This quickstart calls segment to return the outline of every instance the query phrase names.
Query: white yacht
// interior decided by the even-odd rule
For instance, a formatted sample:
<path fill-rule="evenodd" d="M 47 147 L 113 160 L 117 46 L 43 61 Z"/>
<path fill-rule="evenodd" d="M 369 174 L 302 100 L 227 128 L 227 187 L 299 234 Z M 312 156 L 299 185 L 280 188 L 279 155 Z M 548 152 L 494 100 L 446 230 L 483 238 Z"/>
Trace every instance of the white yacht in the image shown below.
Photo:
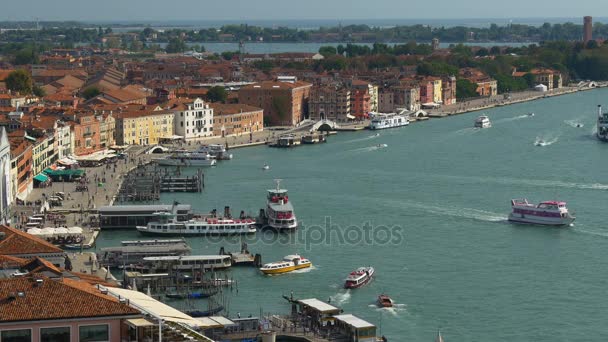
<path fill-rule="evenodd" d="M 514 199 L 511 201 L 512 211 L 509 215 L 508 219 L 510 222 L 530 224 L 547 225 L 561 226 L 565 225 L 569 225 L 574 222 L 575 218 L 569 211 L 565 202 L 557 201 L 546 201 L 542 202 L 537 205 L 528 202 L 527 199 Z"/>
<path fill-rule="evenodd" d="M 182 166 L 186 167 L 191 166 L 212 166 L 216 165 L 216 161 L 211 155 L 207 153 L 193 152 L 176 152 L 164 158 L 155 160 L 159 165 L 166 166 Z"/>
<path fill-rule="evenodd" d="M 391 114 L 373 113 L 371 122 L 369 126 L 371 130 L 375 130 L 391 128 L 405 126 L 409 125 L 409 118 L 405 115 L 400 115 L 393 113 Z"/>
<path fill-rule="evenodd" d="M 598 108 L 597 134 L 598 139 L 605 142 L 608 142 L 608 112 L 604 113 L 602 110 L 601 104 Z"/>
<path fill-rule="evenodd" d="M 293 206 L 288 196 L 287 189 L 280 189 L 280 179 L 276 179 L 276 189 L 268 189 L 267 202 L 267 207 L 265 213 L 266 222 L 269 227 L 278 230 L 295 230 L 297 227 L 297 221 Z"/>
<path fill-rule="evenodd" d="M 474 127 L 479 128 L 487 128 L 491 127 L 491 122 L 488 116 L 484 115 L 480 116 L 475 120 L 475 122 Z"/>
<path fill-rule="evenodd" d="M 233 235 L 252 234 L 257 231 L 255 226 L 256 222 L 253 218 L 245 217 L 242 212 L 240 218 L 233 218 L 228 215 L 224 217 L 218 217 L 214 214 L 207 216 L 196 216 L 189 220 L 183 221 L 177 221 L 175 213 L 160 212 L 155 214 L 156 218 L 149 222 L 144 226 L 137 226 L 136 229 L 140 232 L 145 234 L 166 235 L 178 235 L 182 236 L 193 235 Z"/>
<path fill-rule="evenodd" d="M 207 153 L 214 157 L 218 160 L 231 160 L 233 156 L 232 154 L 228 153 L 226 148 L 224 145 L 220 144 L 209 144 L 207 145 L 203 145 L 198 148 L 196 152 L 201 153 Z"/>

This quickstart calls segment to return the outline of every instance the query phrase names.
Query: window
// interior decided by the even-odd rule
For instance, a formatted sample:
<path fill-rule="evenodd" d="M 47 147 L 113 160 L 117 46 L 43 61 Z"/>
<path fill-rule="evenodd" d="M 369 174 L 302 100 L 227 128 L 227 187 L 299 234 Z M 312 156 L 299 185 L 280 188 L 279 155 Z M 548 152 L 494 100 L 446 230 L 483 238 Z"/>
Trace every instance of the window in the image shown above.
<path fill-rule="evenodd" d="M 40 342 L 70 342 L 71 336 L 70 331 L 70 327 L 55 327 L 51 328 L 40 328 Z"/>
<path fill-rule="evenodd" d="M 23 329 L 21 330 L 5 330 L 0 332 L 0 340 L 4 342 L 32 342 L 32 329 Z"/>
<path fill-rule="evenodd" d="M 97 325 L 79 326 L 79 342 L 109 342 L 109 326 L 106 324 L 102 325 Z"/>

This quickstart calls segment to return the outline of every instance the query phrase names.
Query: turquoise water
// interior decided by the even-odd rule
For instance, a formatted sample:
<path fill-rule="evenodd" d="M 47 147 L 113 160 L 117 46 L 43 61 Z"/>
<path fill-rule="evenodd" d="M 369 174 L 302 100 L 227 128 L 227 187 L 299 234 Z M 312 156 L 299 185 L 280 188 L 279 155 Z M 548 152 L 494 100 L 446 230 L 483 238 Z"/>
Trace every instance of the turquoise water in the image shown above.
<path fill-rule="evenodd" d="M 230 205 L 236 210 L 255 212 L 264 205 L 265 190 L 273 185 L 273 178 L 282 178 L 303 227 L 291 241 L 274 241 L 264 234 L 249 243 L 251 252 L 263 254 L 263 261 L 273 261 L 295 251 L 311 259 L 315 267 L 310 271 L 267 278 L 252 268 L 234 269 L 229 274 L 240 282 L 238 293 L 232 292 L 228 301 L 230 316 L 289 311 L 289 307 L 280 295 L 293 291 L 296 298 L 332 298 L 332 303 L 381 327 L 381 332 L 393 341 L 431 341 L 439 327 L 447 341 L 601 341 L 604 329 L 608 304 L 604 271 L 608 258 L 605 252 L 608 241 L 605 210 L 607 192 L 608 144 L 599 143 L 593 136 L 596 106 L 608 99 L 608 89 L 603 89 L 488 110 L 494 127 L 482 130 L 471 129 L 477 113 L 416 123 L 404 128 L 383 131 L 375 138 L 371 132 L 343 133 L 329 138 L 329 143 L 288 150 L 259 147 L 232 151 L 236 158 L 206 171 L 206 190 L 201 194 L 163 194 L 165 204 L 175 200 L 192 204 L 199 212 Z M 507 224 L 511 198 L 526 197 L 533 201 L 558 199 L 567 201 L 578 217 L 573 228 L 551 228 Z M 376 268 L 377 278 L 365 288 L 347 291 L 341 289 L 343 278 L 356 267 L 369 264 Z M 237 251 L 239 240 L 227 238 L 217 243 L 202 237 L 188 239 L 196 253 L 217 253 L 221 245 Z M 102 233 L 98 246 L 106 246 L 139 236 L 135 231 Z M 392 309 L 378 309 L 372 304 L 382 291 L 390 295 L 399 305 Z M 373 242 L 364 240 L 351 225 L 362 227 L 368 221 L 377 233 Z M 319 237 L 327 220 L 334 226 L 331 241 L 322 242 Z M 539 137 L 551 144 L 541 147 L 534 144 Z M 337 232 L 349 232 L 345 241 L 339 241 Z M 266 162 L 272 167 L 270 171 L 260 170 Z M 387 148 L 375 148 L 376 144 L 388 144 Z M 393 233 L 386 243 L 387 228 Z M 535 111 L 534 118 L 524 115 Z M 576 129 L 577 122 L 585 125 Z"/>

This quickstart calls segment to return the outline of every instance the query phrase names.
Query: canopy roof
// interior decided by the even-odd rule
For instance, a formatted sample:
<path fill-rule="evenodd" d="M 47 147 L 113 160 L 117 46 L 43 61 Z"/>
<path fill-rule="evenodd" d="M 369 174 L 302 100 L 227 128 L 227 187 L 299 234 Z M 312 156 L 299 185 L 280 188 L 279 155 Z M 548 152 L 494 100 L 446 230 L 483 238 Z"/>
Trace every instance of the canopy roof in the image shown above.
<path fill-rule="evenodd" d="M 369 328 L 375 327 L 375 325 L 357 317 L 351 314 L 344 314 L 342 315 L 338 315 L 334 316 L 335 319 L 356 328 L 354 329 Z"/>

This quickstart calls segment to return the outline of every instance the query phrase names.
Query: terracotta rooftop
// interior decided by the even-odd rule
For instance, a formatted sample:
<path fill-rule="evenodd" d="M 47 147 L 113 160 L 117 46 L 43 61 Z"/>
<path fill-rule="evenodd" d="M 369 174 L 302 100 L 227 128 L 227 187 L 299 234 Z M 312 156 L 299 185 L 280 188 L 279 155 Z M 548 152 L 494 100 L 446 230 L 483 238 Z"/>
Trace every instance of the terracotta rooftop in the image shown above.
<path fill-rule="evenodd" d="M 53 245 L 46 241 L 11 227 L 3 225 L 0 225 L 0 233 L 5 233 L 4 238 L 0 242 L 0 254 L 16 256 L 27 254 L 63 253 L 63 250 Z"/>
<path fill-rule="evenodd" d="M 214 109 L 214 116 L 229 115 L 240 113 L 247 113 L 251 112 L 262 111 L 263 109 L 248 105 L 242 104 L 231 104 L 213 103 L 209 103 L 209 106 Z"/>
<path fill-rule="evenodd" d="M 241 89 L 245 89 L 249 90 L 254 89 L 262 89 L 266 90 L 277 89 L 292 89 L 301 87 L 312 86 L 312 84 L 307 82 L 302 81 L 290 82 L 268 81 L 248 85 L 241 88 Z"/>
<path fill-rule="evenodd" d="M 0 268 L 5 267 L 21 267 L 26 264 L 27 264 L 29 260 L 27 259 L 19 258 L 6 255 L 0 255 Z"/>
<path fill-rule="evenodd" d="M 115 298 L 103 294 L 95 288 L 87 283 L 67 278 L 57 281 L 44 277 L 18 277 L 4 280 L 0 280 L 0 323 L 63 319 L 69 319 L 103 317 L 117 317 L 135 315 L 140 315 L 139 311 L 119 302 Z"/>

